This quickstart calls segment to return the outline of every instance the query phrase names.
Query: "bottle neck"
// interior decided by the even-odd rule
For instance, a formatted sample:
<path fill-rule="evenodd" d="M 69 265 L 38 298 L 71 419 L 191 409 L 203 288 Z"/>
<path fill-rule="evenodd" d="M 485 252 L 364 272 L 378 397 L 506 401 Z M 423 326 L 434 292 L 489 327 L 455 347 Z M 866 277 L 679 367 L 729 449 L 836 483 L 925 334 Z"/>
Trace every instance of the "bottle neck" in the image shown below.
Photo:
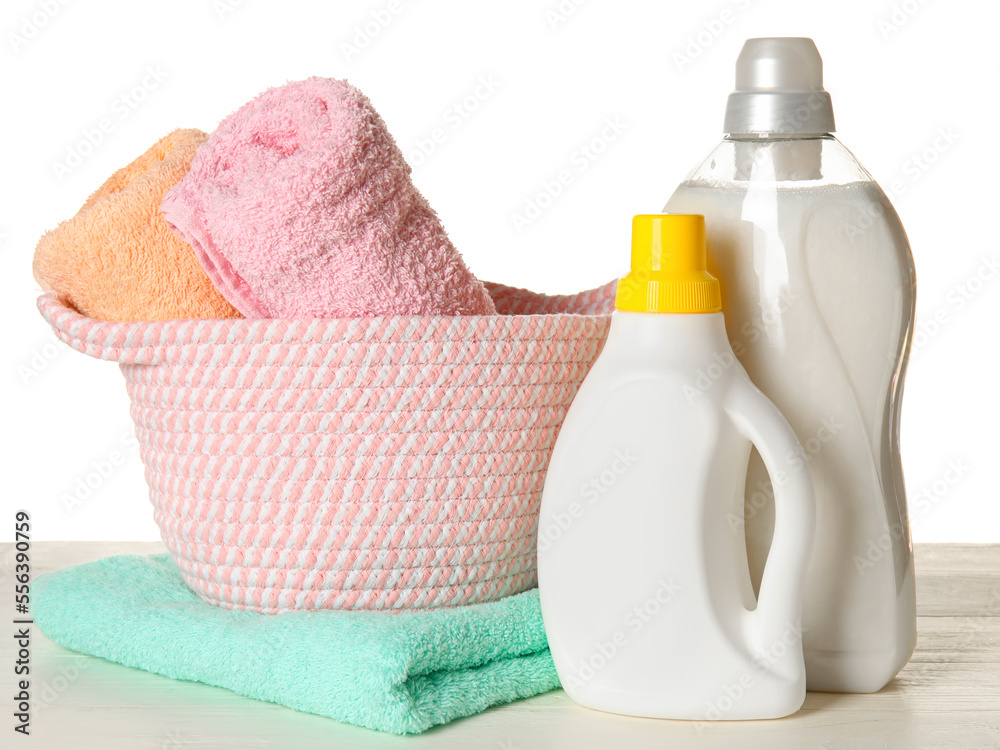
<path fill-rule="evenodd" d="M 736 180 L 761 180 L 781 182 L 792 181 L 814 181 L 823 179 L 823 151 L 824 143 L 833 139 L 829 134 L 774 134 L 736 135 L 728 134 L 726 140 L 733 142 Z"/>
<path fill-rule="evenodd" d="M 871 177 L 837 138 L 829 134 L 794 134 L 776 133 L 732 134 L 727 135 L 711 154 L 688 176 L 686 182 L 704 186 L 737 188 L 753 183 L 807 183 L 811 187 L 871 181 Z"/>
<path fill-rule="evenodd" d="M 711 359 L 714 353 L 731 351 L 722 313 L 673 313 L 639 312 L 616 310 L 611 317 L 611 323 L 604 351 L 626 359 L 635 358 L 667 364 L 698 362 Z"/>

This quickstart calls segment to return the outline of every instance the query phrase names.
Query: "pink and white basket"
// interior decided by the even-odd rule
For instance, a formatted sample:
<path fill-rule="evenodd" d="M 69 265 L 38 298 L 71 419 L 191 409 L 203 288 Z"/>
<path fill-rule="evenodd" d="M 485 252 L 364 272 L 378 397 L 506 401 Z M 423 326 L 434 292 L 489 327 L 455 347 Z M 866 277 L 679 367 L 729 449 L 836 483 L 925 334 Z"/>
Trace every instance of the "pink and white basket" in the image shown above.
<path fill-rule="evenodd" d="M 204 600 L 224 607 L 270 613 L 296 609 L 390 609 L 439 607 L 489 601 L 536 586 L 535 546 L 541 489 L 552 446 L 568 406 L 604 343 L 613 305 L 614 283 L 579 295 L 548 297 L 497 285 L 489 285 L 500 315 L 316 320 L 189 320 L 119 323 L 94 320 L 78 314 L 50 292 L 39 299 L 39 309 L 64 343 L 85 354 L 121 363 L 157 523 L 188 584 Z"/>

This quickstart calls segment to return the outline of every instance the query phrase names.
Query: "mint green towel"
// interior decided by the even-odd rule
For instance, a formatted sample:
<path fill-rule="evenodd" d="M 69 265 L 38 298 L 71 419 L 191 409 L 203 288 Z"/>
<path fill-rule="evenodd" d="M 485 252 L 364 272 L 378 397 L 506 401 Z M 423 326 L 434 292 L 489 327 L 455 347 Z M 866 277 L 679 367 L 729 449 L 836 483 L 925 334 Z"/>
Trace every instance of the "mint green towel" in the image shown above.
<path fill-rule="evenodd" d="M 38 576 L 32 587 L 32 610 L 36 622 L 47 637 L 66 648 L 163 675 L 226 688 L 239 694 L 377 730 L 400 734 L 417 733 L 495 705 L 549 691 L 559 686 L 544 634 L 537 592 L 533 590 L 491 603 L 431 611 L 398 613 L 317 611 L 269 615 L 224 609 L 203 602 L 187 587 L 169 555 L 116 556 Z"/>

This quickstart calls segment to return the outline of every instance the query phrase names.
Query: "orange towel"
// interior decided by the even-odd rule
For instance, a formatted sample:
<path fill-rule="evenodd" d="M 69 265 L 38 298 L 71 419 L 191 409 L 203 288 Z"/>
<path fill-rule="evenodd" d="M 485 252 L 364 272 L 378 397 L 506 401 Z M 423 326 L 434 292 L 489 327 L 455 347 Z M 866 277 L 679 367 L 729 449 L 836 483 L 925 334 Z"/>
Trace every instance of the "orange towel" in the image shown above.
<path fill-rule="evenodd" d="M 186 175 L 197 147 L 208 137 L 203 131 L 183 128 L 166 135 L 135 161 L 114 173 L 85 203 L 76 216 L 43 235 L 36 249 L 33 264 L 34 277 L 45 290 L 54 290 L 78 312 L 96 319 L 129 321 L 186 318 L 235 318 L 242 317 L 213 286 L 189 244 L 173 233 L 161 215 L 160 204 L 165 193 Z"/>

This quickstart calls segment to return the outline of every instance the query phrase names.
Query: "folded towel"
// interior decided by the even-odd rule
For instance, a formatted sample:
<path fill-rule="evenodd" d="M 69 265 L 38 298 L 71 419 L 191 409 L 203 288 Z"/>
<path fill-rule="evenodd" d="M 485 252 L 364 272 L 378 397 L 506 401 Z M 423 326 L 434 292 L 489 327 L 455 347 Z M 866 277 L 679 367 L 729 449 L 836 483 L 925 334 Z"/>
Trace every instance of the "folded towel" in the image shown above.
<path fill-rule="evenodd" d="M 232 318 L 241 316 L 216 290 L 195 257 L 192 248 L 169 229 L 158 207 L 165 193 L 187 173 L 196 149 L 208 137 L 201 130 L 176 130 L 163 138 L 132 163 L 114 173 L 86 202 L 77 215 L 45 234 L 38 243 L 33 262 L 34 277 L 44 290 L 54 290 L 69 304 L 83 314 L 95 319 L 128 321 L 188 318 Z"/>
<path fill-rule="evenodd" d="M 32 587 L 33 618 L 47 637 L 66 648 L 174 678 L 202 682 L 248 696 L 365 727 L 398 734 L 416 733 L 499 704 L 553 690 L 559 684 L 545 639 L 536 589 L 489 603 L 429 611 L 389 612 L 302 611 L 273 615 L 221 608 L 201 601 L 185 584 L 178 569 L 166 554 L 150 556 L 116 556 L 38 576 Z"/>
<path fill-rule="evenodd" d="M 367 97 L 344 80 L 313 78 L 268 90 L 225 119 L 199 151 L 188 174 L 163 200 L 162 211 L 175 230 L 194 247 L 205 269 L 224 296 L 247 317 L 292 318 L 386 315 L 484 315 L 496 312 L 486 288 L 468 270 L 427 201 L 411 183 L 409 166 Z"/>

